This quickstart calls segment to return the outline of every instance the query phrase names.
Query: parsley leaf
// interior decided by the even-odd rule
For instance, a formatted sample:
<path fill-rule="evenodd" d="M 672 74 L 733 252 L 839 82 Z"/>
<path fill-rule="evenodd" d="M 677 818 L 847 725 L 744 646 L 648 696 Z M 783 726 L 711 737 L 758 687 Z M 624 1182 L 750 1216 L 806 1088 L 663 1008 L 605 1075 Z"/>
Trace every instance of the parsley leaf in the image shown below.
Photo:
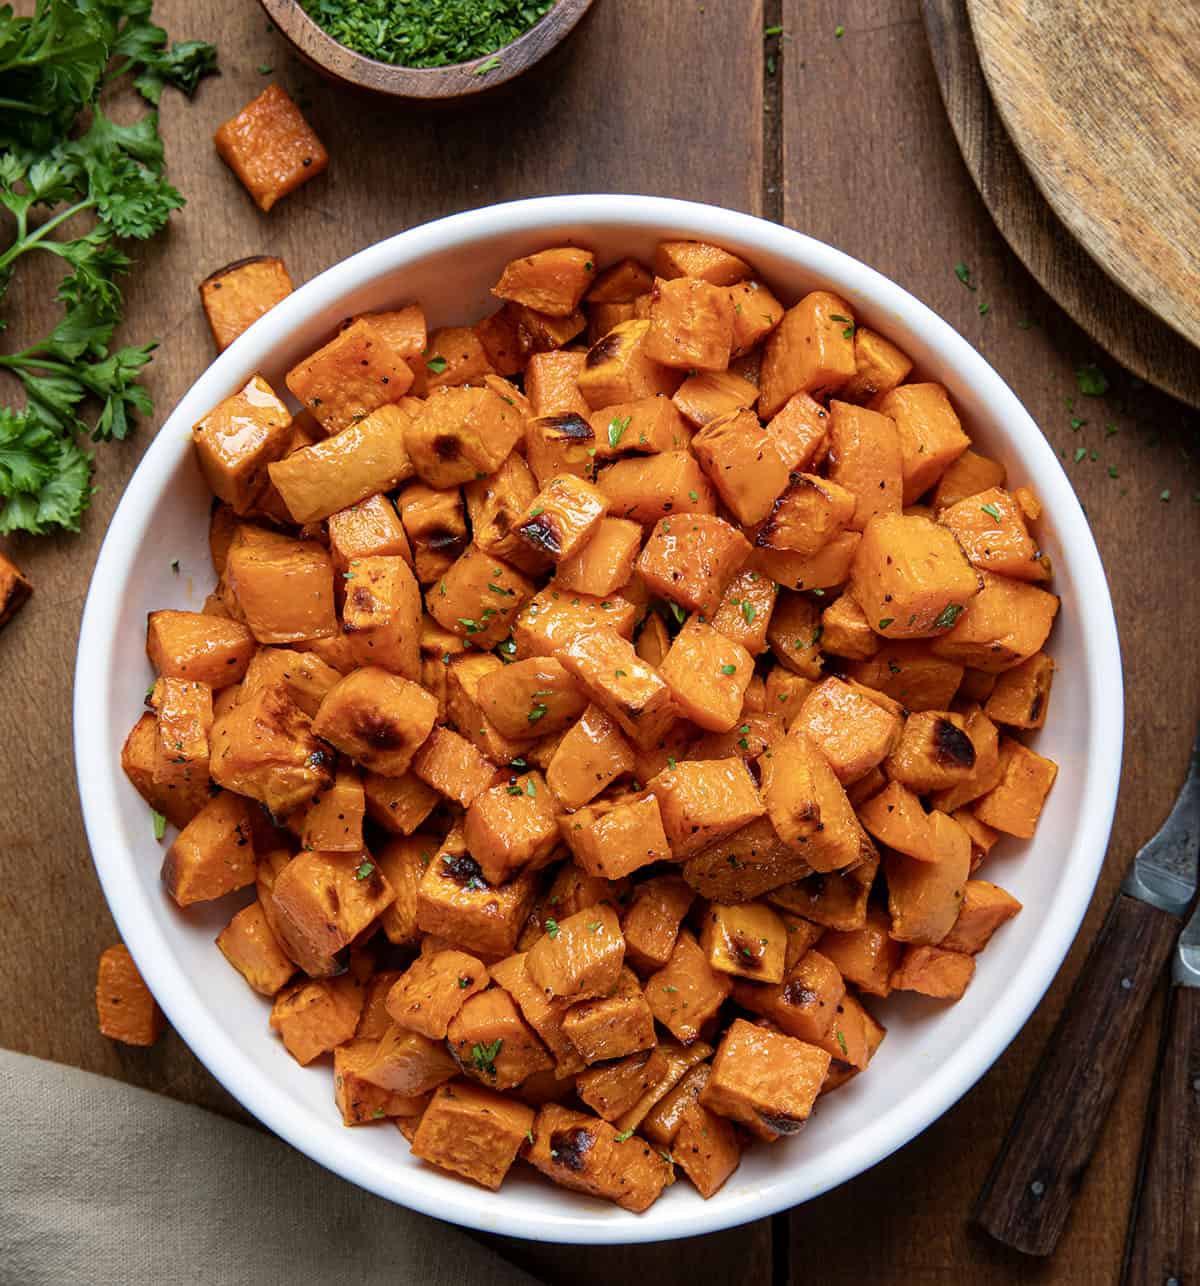
<path fill-rule="evenodd" d="M 485 1045 L 478 1043 L 472 1045 L 470 1054 L 472 1063 L 480 1073 L 494 1078 L 496 1074 L 495 1061 L 499 1054 L 504 1043 L 502 1038 L 497 1038 L 493 1043 Z"/>
<path fill-rule="evenodd" d="M 1001 520 L 1001 511 L 993 503 L 988 503 L 981 506 L 981 511 L 987 514 L 997 521 Z"/>
<path fill-rule="evenodd" d="M 1103 371 L 1096 364 L 1092 363 L 1082 366 L 1076 370 L 1076 381 L 1080 392 L 1086 396 L 1098 397 L 1104 395 L 1109 387 L 1109 382 Z"/>
<path fill-rule="evenodd" d="M 953 627 L 961 613 L 965 610 L 963 605 L 950 603 L 946 606 L 933 623 L 933 629 L 949 629 Z"/>
<path fill-rule="evenodd" d="M 153 827 L 155 839 L 160 842 L 164 837 L 165 833 L 166 819 L 164 815 L 152 810 Z"/>
<path fill-rule="evenodd" d="M 608 426 L 608 439 L 610 447 L 614 449 L 618 446 L 624 433 L 631 421 L 631 416 L 613 417 Z"/>

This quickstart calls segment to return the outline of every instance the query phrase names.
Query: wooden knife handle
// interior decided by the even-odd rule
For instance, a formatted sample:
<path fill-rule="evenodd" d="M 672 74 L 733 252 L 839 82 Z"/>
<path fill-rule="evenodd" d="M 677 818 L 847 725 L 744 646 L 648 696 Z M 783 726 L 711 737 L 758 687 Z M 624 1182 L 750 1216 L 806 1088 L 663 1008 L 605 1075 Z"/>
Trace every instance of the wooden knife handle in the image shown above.
<path fill-rule="evenodd" d="M 1158 1077 L 1148 1119 L 1141 1180 L 1131 1217 L 1124 1278 L 1124 1286 L 1163 1286 L 1173 1280 L 1180 1286 L 1200 1285 L 1200 1136 L 1200 989 L 1174 985 L 1171 990 L 1165 1036 Z"/>
<path fill-rule="evenodd" d="M 1026 1254 L 1044 1256 L 1054 1250 L 1099 1137 L 1143 1015 L 1181 928 L 1174 916 L 1125 894 L 1118 895 L 1090 952 L 1031 1081 L 975 1207 L 973 1219 L 994 1238 Z"/>

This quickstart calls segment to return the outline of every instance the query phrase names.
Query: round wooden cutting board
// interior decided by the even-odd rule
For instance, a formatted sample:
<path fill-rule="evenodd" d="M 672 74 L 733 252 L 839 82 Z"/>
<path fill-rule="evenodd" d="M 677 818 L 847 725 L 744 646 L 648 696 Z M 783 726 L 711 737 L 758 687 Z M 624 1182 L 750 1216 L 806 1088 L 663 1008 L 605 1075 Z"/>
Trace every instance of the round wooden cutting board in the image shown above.
<path fill-rule="evenodd" d="M 976 46 L 992 95 L 1014 143 L 1043 196 L 1089 254 L 1136 299 L 1195 344 L 1200 344 L 1200 6 L 1192 0 L 1164 4 L 1154 0 L 967 0 Z"/>
<path fill-rule="evenodd" d="M 1191 406 L 1200 408 L 1200 351 L 1118 286 L 1081 247 L 1039 192 L 1001 121 L 981 68 L 967 13 L 968 0 L 922 0 L 923 18 L 941 94 L 964 161 L 999 231 L 1038 283 L 1088 335 L 1130 372 Z"/>

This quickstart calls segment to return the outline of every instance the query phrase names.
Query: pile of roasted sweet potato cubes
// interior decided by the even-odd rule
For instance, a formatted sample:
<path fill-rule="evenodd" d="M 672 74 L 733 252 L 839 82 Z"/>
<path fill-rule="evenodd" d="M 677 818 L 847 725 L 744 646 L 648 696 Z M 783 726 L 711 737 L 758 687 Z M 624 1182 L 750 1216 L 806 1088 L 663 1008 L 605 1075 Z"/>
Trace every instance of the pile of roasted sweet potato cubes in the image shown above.
<path fill-rule="evenodd" d="M 1002 834 L 1030 837 L 1057 769 L 1017 738 L 1044 723 L 1054 664 L 1042 650 L 1059 604 L 1031 527 L 1039 505 L 1028 489 L 1006 490 L 1004 464 L 973 451 L 944 387 L 911 378 L 911 361 L 834 294 L 818 289 L 787 309 L 742 259 L 716 246 L 679 241 L 658 246 L 651 270 L 630 258 L 601 269 L 586 248 L 554 247 L 507 264 L 494 290 L 503 307 L 477 324 L 428 332 L 418 304 L 353 318 L 285 377 L 298 414 L 258 375 L 194 426 L 196 458 L 217 499 L 210 533 L 217 587 L 202 610 L 151 613 L 147 649 L 159 678 L 123 753 L 127 774 L 152 807 L 180 829 L 163 863 L 164 886 L 180 907 L 254 888 L 217 941 L 224 955 L 271 1004 L 270 1025 L 302 1065 L 332 1054 L 334 1094 L 346 1124 L 395 1123 L 420 1158 L 494 1189 L 519 1156 L 562 1185 L 644 1211 L 681 1170 L 706 1198 L 728 1180 L 746 1143 L 797 1133 L 819 1099 L 866 1068 L 885 1032 L 865 1002 L 901 988 L 947 1002 L 964 993 L 978 953 L 1019 902 L 973 873 Z"/>

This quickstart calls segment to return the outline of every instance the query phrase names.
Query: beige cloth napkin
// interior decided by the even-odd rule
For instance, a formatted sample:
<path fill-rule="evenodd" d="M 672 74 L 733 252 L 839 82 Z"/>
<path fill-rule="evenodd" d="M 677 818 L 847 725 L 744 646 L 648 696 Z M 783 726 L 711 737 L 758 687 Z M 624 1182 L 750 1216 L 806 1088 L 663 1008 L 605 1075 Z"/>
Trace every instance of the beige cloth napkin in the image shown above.
<path fill-rule="evenodd" d="M 295 1286 L 330 1283 L 346 1286 L 534 1286 L 534 1280 L 451 1226 L 392 1205 L 337 1178 L 275 1138 L 189 1105 L 91 1074 L 0 1049 L 0 1283 L 9 1286 Z"/>

